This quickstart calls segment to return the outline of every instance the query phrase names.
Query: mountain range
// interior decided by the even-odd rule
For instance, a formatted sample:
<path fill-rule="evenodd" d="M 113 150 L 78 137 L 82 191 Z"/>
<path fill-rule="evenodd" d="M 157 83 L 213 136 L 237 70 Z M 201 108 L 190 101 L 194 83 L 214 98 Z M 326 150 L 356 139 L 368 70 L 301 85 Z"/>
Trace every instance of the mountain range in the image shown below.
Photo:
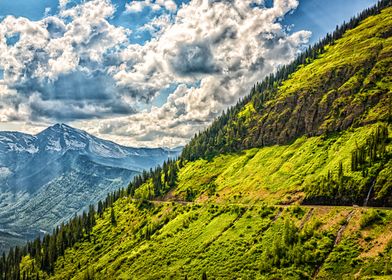
<path fill-rule="evenodd" d="M 132 148 L 119 145 L 113 142 L 97 138 L 81 130 L 73 128 L 65 124 L 56 124 L 33 136 L 17 132 L 0 132 L 0 186 L 1 190 L 0 205 L 0 242 L 3 250 L 32 238 L 38 234 L 48 232 L 91 204 L 95 204 L 101 199 L 105 198 L 107 193 L 127 185 L 132 178 L 143 170 L 154 167 L 170 157 L 176 157 L 181 149 L 145 148 Z"/>

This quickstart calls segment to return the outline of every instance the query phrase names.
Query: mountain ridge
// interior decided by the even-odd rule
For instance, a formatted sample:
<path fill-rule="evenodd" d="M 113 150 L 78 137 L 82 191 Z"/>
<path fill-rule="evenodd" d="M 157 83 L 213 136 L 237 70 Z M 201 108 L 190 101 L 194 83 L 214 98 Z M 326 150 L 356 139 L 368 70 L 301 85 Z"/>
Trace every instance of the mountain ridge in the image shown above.
<path fill-rule="evenodd" d="M 55 227 L 85 209 L 91 204 L 95 204 L 108 193 L 126 185 L 128 181 L 143 170 L 156 166 L 168 158 L 178 154 L 178 150 L 134 148 L 116 144 L 111 141 L 100 139 L 83 131 L 64 124 L 55 124 L 35 135 L 31 135 L 17 132 L 0 132 L 0 187 L 2 191 L 0 198 L 0 224 L 4 231 L 21 233 L 22 239 L 15 244 L 21 244 L 27 239 L 34 238 L 40 231 L 49 232 Z M 14 244 L 15 239 L 0 238 L 0 248 L 3 250 Z M 49 200 L 57 201 L 56 205 Z"/>
<path fill-rule="evenodd" d="M 377 5 L 363 12 L 349 22 L 337 28 L 333 34 L 329 34 L 318 43 L 308 49 L 292 63 L 282 68 L 254 86 L 249 95 L 245 97 L 235 106 L 229 109 L 208 128 L 194 137 L 184 148 L 182 157 L 187 160 L 193 160 L 199 158 L 208 158 L 217 154 L 279 144 L 286 144 L 304 135 L 315 136 L 341 131 L 352 126 L 376 122 L 382 119 L 386 121 L 392 119 L 392 113 L 385 104 L 392 108 L 392 100 L 388 92 L 388 86 L 391 82 L 392 71 L 387 67 L 391 51 L 389 44 L 383 45 L 383 41 L 387 41 L 392 31 L 389 23 L 390 17 L 384 10 L 383 24 L 378 24 L 367 17 L 368 13 L 378 14 L 383 7 L 390 5 L 389 1 L 380 1 Z M 378 80 L 383 75 L 384 89 L 372 81 Z M 359 30 L 358 24 L 366 22 L 366 30 Z M 384 112 L 368 112 L 368 109 L 384 109 Z M 349 34 L 358 30 L 356 38 Z"/>

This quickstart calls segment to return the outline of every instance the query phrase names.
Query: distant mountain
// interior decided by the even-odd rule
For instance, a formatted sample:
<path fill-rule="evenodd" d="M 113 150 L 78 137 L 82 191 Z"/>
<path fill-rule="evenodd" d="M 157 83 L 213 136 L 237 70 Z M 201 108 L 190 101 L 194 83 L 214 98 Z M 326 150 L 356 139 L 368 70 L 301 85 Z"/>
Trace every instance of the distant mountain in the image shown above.
<path fill-rule="evenodd" d="M 0 248 L 4 249 L 35 236 L 39 232 L 51 231 L 53 227 L 68 220 L 71 216 L 97 201 L 106 197 L 107 193 L 127 185 L 132 178 L 141 171 L 160 164 L 169 157 L 175 157 L 181 152 L 180 148 L 171 149 L 163 148 L 134 148 L 122 146 L 110 141 L 100 139 L 80 130 L 64 124 L 56 124 L 34 136 L 18 132 L 0 132 Z"/>

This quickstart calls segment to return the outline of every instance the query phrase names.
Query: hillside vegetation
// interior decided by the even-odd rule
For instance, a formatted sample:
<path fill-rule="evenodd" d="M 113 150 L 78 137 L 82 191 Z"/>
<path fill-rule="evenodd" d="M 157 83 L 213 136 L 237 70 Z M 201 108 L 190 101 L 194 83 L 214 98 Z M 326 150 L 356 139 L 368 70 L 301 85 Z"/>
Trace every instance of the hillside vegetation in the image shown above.
<path fill-rule="evenodd" d="M 384 206 L 392 206 L 392 143 L 391 139 L 392 59 L 392 9 L 390 1 L 381 1 L 379 5 L 362 14 L 332 35 L 315 48 L 310 49 L 295 62 L 256 86 L 248 97 L 229 110 L 208 129 L 194 137 L 177 161 L 171 160 L 160 167 L 135 177 L 128 187 L 111 194 L 94 209 L 60 227 L 51 235 L 14 250 L 0 261 L 0 275 L 5 279 L 156 279 L 387 279 L 392 277 L 392 212 Z"/>
<path fill-rule="evenodd" d="M 215 204 L 139 203 L 129 198 L 122 198 L 113 205 L 116 221 L 112 222 L 111 209 L 107 210 L 88 237 L 77 243 L 55 262 L 54 274 L 50 275 L 38 270 L 39 264 L 27 257 L 22 261 L 21 274 L 34 276 L 39 272 L 40 278 L 59 279 L 202 279 L 204 273 L 210 279 L 256 279 L 309 279 L 314 275 L 318 279 L 353 279 L 354 275 L 363 277 L 371 275 L 390 275 L 392 271 L 390 259 L 392 252 L 391 234 L 392 230 L 392 212 L 368 209 L 357 209 L 341 207 L 277 207 L 260 204 L 253 205 Z"/>
<path fill-rule="evenodd" d="M 168 195 L 174 195 L 179 200 L 194 200 L 199 202 L 206 200 L 217 202 L 224 201 L 243 203 L 266 201 L 277 204 L 289 204 L 309 200 L 314 197 L 321 197 L 316 201 L 319 205 L 325 199 L 325 204 L 343 204 L 350 205 L 357 204 L 362 205 L 371 186 L 375 186 L 368 204 L 379 205 L 390 205 L 391 187 L 391 173 L 387 171 L 377 177 L 378 171 L 390 168 L 390 158 L 392 147 L 389 137 L 385 149 L 387 153 L 382 161 L 381 157 L 372 165 L 368 164 L 368 168 L 353 171 L 351 167 L 351 157 L 357 146 L 365 144 L 367 139 L 378 129 L 379 125 L 375 124 L 332 135 L 327 138 L 321 137 L 301 137 L 291 144 L 247 150 L 239 154 L 231 154 L 218 156 L 210 161 L 204 160 L 199 160 L 186 164 L 180 171 L 178 175 L 178 187 Z M 338 175 L 340 163 L 342 165 L 343 181 L 340 187 Z M 322 185 L 324 178 L 330 176 L 331 180 Z"/>

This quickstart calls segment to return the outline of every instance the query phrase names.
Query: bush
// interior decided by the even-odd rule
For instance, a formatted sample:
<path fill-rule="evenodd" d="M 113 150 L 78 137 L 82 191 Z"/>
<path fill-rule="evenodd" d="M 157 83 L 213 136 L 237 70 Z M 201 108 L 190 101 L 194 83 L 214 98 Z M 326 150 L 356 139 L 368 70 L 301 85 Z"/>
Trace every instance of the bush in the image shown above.
<path fill-rule="evenodd" d="M 361 217 L 360 224 L 361 229 L 372 226 L 372 225 L 381 223 L 384 220 L 382 219 L 383 215 L 384 214 L 379 212 L 381 211 L 372 209 L 368 211 Z"/>

